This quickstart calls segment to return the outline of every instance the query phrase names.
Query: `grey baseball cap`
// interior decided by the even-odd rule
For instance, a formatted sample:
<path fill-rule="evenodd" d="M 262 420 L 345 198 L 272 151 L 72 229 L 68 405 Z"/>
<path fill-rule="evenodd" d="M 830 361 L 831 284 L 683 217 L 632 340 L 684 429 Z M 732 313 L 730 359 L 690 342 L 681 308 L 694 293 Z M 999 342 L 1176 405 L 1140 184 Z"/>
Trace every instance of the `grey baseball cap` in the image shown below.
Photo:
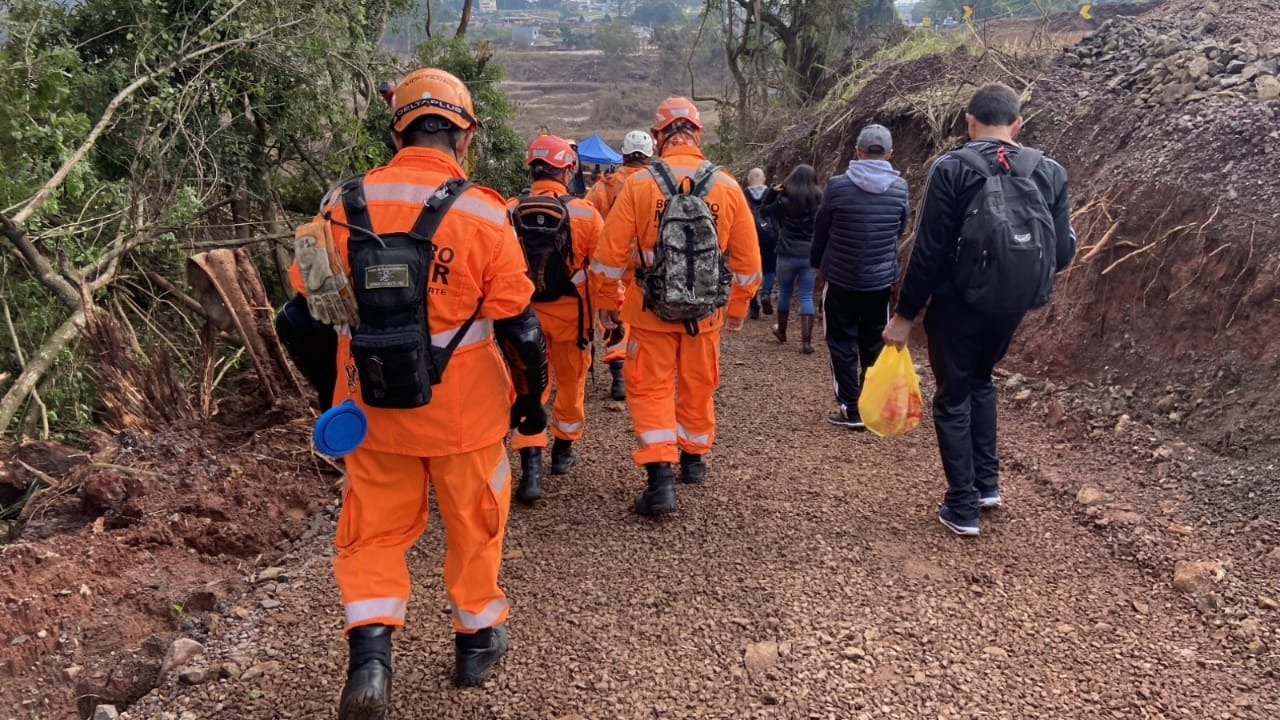
<path fill-rule="evenodd" d="M 866 126 L 862 129 L 857 139 L 857 148 L 863 151 L 879 154 L 892 150 L 892 137 L 890 131 L 882 125 L 875 124 Z"/>

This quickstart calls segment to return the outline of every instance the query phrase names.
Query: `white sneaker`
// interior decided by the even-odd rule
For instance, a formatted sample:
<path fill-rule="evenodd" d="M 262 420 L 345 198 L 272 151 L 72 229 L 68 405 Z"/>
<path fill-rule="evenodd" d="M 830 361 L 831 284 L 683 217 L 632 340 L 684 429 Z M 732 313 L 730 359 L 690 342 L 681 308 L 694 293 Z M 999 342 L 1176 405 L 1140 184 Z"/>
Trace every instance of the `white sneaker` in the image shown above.
<path fill-rule="evenodd" d="M 989 509 L 1002 507 L 1003 504 L 1001 496 L 998 491 L 990 494 L 981 494 L 978 503 L 980 509 Z"/>

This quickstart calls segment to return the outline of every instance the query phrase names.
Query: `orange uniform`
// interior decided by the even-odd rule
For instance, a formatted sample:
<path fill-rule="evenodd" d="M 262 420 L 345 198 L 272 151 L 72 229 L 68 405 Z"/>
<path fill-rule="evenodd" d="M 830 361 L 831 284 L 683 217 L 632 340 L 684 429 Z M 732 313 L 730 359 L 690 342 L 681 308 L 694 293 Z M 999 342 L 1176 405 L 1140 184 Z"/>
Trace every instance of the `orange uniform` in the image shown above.
<path fill-rule="evenodd" d="M 646 168 L 642 166 L 633 166 L 623 165 L 614 172 L 608 175 L 595 185 L 585 198 L 587 202 L 591 203 L 606 220 L 622 188 L 630 177 Z M 617 329 L 605 333 L 605 352 L 604 359 L 606 363 L 624 360 L 626 356 L 626 349 L 629 336 L 626 324 L 622 323 Z M 619 303 L 625 297 L 626 283 L 619 283 Z"/>
<path fill-rule="evenodd" d="M 349 384 L 350 337 L 339 337 L 334 403 L 351 397 L 368 417 L 368 434 L 360 447 L 346 456 L 347 482 L 336 540 L 335 574 L 344 603 L 347 629 L 365 624 L 403 626 L 411 582 L 404 555 L 426 527 L 428 482 L 433 483 L 446 532 L 445 583 L 458 633 L 474 632 L 504 622 L 508 604 L 497 582 L 510 497 L 510 470 L 504 447 L 514 393 L 507 366 L 493 339 L 493 320 L 517 316 L 528 306 L 533 287 L 501 197 L 487 188 L 473 187 L 455 200 L 432 239 L 437 249 L 426 296 L 428 323 L 433 345 L 445 347 L 483 300 L 479 314 L 458 345 L 428 405 L 412 409 L 375 408 L 364 405 L 357 382 Z M 466 176 L 454 158 L 433 148 L 405 147 L 389 163 L 365 174 L 363 186 L 373 230 L 380 233 L 408 232 L 426 201 L 448 178 Z M 335 192 L 324 201 L 331 218 L 334 243 L 346 271 L 350 272 L 345 211 Z M 305 291 L 296 263 L 291 278 L 299 292 Z"/>
<path fill-rule="evenodd" d="M 625 184 L 611 210 L 591 269 L 597 305 L 604 310 L 617 308 L 619 282 L 627 285 L 620 318 L 630 327 L 625 373 L 627 400 L 638 444 L 632 458 L 639 464 L 676 461 L 680 449 L 699 456 L 711 448 L 715 434 L 713 394 L 719 383 L 719 334 L 726 315 L 743 318 L 761 277 L 761 261 L 753 217 L 740 186 L 727 172 L 718 173 L 705 199 L 716 218 L 719 242 L 733 276 L 728 306 L 700 322 L 697 336 L 690 336 L 681 324 L 665 322 L 645 308 L 641 288 L 632 280 L 642 252 L 652 262 L 664 196 L 654 176 L 646 169 L 633 175 Z M 678 179 L 691 178 L 705 158 L 694 145 L 673 145 L 661 155 Z"/>
<path fill-rule="evenodd" d="M 566 202 L 569 211 L 573 256 L 569 265 L 573 283 L 582 301 L 580 315 L 578 298 L 567 296 L 548 302 L 534 302 L 533 307 L 545 335 L 551 379 L 543 396 L 544 404 L 549 398 L 554 383 L 555 395 L 550 431 L 556 438 L 573 441 L 582 437 L 585 419 L 585 387 L 590 361 L 590 349 L 578 347 L 579 337 L 588 337 L 592 322 L 591 299 L 588 289 L 587 268 L 596 250 L 603 227 L 603 221 L 592 205 L 582 199 L 573 198 Z M 566 186 L 553 180 L 536 180 L 529 191 L 533 195 L 562 197 L 568 194 Z M 547 447 L 546 433 L 531 436 L 515 433 L 512 437 L 511 446 L 513 450 L 535 447 Z M 512 199 L 507 206 L 514 207 L 517 199 Z"/>

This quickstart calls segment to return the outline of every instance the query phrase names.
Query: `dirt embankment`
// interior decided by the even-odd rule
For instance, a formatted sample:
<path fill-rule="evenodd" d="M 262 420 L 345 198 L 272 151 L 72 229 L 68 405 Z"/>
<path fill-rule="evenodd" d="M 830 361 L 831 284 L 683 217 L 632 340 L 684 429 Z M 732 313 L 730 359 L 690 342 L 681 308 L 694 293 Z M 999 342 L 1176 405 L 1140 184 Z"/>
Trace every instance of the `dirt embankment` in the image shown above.
<path fill-rule="evenodd" d="M 858 128 L 871 121 L 886 124 L 896 133 L 896 160 L 918 196 L 929 161 L 963 137 L 963 104 L 977 83 L 998 79 L 1029 89 L 1023 141 L 1042 148 L 1068 168 L 1080 247 L 1073 267 L 1062 276 L 1053 303 L 1024 323 L 1015 360 L 1065 376 L 1127 387 L 1134 395 L 1133 411 L 1227 454 L 1263 462 L 1280 454 L 1280 317 L 1276 282 L 1280 276 L 1280 185 L 1274 169 L 1280 161 L 1277 28 L 1249 20 L 1266 15 L 1267 2 L 1214 3 L 1173 2 L 1116 9 L 1083 40 L 1071 25 L 1065 35 L 1041 35 L 1039 47 L 961 49 L 875 70 L 857 92 L 792 129 L 767 160 L 776 172 L 803 160 L 837 173 L 851 156 Z"/>
<path fill-rule="evenodd" d="M 149 435 L 132 432 L 96 435 L 86 451 L 45 444 L 0 446 L 0 484 L 26 487 L 38 479 L 52 486 L 36 497 L 19 542 L 0 546 L 0 718 L 86 718 L 98 703 L 127 707 L 164 680 L 162 668 L 174 634 L 202 638 L 218 629 L 225 599 L 241 594 L 247 574 L 269 562 L 293 541 L 316 536 L 315 515 L 331 498 L 335 471 L 309 452 L 308 420 L 287 421 L 267 411 L 253 397 L 251 376 L 240 399 L 225 401 L 214 421 Z M 300 406 L 288 414 L 302 418 L 308 412 Z"/>

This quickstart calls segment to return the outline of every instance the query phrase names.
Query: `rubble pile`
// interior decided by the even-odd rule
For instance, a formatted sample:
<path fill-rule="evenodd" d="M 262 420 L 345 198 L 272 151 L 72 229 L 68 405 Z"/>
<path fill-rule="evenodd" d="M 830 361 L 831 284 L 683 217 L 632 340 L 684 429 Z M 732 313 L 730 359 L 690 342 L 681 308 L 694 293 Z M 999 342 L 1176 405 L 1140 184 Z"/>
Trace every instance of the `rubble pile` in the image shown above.
<path fill-rule="evenodd" d="M 1143 18 L 1118 17 L 1108 20 L 1074 47 L 1064 49 L 1064 63 L 1107 79 L 1104 85 L 1113 92 L 1131 93 L 1137 107 L 1175 106 L 1225 93 L 1268 101 L 1280 98 L 1280 47 L 1256 43 L 1239 34 L 1224 41 L 1215 37 L 1217 9 L 1215 3 L 1207 3 L 1205 10 L 1190 19 L 1176 22 L 1156 22 Z"/>

